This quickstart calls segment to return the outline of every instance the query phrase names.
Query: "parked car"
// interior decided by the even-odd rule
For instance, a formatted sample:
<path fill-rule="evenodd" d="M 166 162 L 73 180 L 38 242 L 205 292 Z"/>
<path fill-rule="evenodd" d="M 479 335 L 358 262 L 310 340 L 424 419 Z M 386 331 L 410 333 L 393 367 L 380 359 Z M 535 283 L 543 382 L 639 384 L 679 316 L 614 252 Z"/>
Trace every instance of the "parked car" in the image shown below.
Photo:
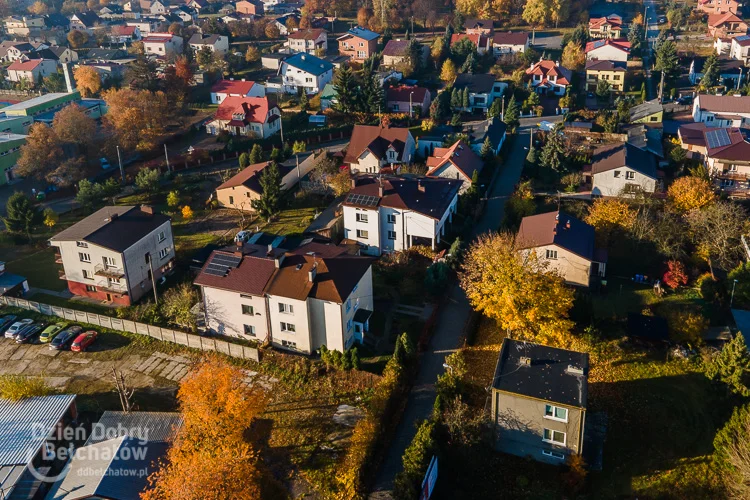
<path fill-rule="evenodd" d="M 22 328 L 33 323 L 33 320 L 29 318 L 26 318 L 21 320 L 14 323 L 6 330 L 5 335 L 6 338 L 14 338 Z"/>
<path fill-rule="evenodd" d="M 112 166 L 111 165 L 108 159 L 103 157 L 101 158 L 100 159 L 100 164 L 102 169 L 108 169 Z"/>
<path fill-rule="evenodd" d="M 665 24 L 667 21 L 666 17 L 662 16 L 658 18 L 658 24 Z"/>
<path fill-rule="evenodd" d="M 42 331 L 39 338 L 40 342 L 44 343 L 48 343 L 52 341 L 59 332 L 66 328 L 70 324 L 66 323 L 57 323 L 49 326 Z"/>
<path fill-rule="evenodd" d="M 76 325 L 68 328 L 58 333 L 58 335 L 50 342 L 49 347 L 52 350 L 62 350 L 66 349 L 71 342 L 82 332 L 82 327 Z"/>
<path fill-rule="evenodd" d="M 24 328 L 16 335 L 15 339 L 16 343 L 22 344 L 31 342 L 35 337 L 46 325 L 46 323 L 35 323 L 28 326 Z"/>
<path fill-rule="evenodd" d="M 91 330 L 83 333 L 76 337 L 71 346 L 71 351 L 76 352 L 82 352 L 86 350 L 90 345 L 94 343 L 98 335 L 96 331 Z"/>
<path fill-rule="evenodd" d="M 7 315 L 1 318 L 0 319 L 0 332 L 2 332 L 7 328 L 16 320 L 17 316 L 15 315 Z"/>

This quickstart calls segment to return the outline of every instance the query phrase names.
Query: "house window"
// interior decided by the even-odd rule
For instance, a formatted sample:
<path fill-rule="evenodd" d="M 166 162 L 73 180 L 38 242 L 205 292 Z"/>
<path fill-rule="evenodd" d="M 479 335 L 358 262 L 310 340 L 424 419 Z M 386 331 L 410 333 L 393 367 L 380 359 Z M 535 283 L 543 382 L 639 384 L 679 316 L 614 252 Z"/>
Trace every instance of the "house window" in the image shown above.
<path fill-rule="evenodd" d="M 565 408 L 547 404 L 549 405 L 545 405 L 545 418 L 556 420 L 564 422 L 567 422 L 568 410 Z"/>
<path fill-rule="evenodd" d="M 159 258 L 162 259 L 166 258 L 169 254 L 169 247 L 165 247 L 167 248 L 160 249 L 159 254 Z"/>
<path fill-rule="evenodd" d="M 546 250 L 546 258 L 548 259 L 555 260 L 558 258 L 557 254 L 557 250 L 548 250 L 550 249 Z"/>
<path fill-rule="evenodd" d="M 232 205 L 234 204 L 234 201 L 233 196 L 229 196 L 229 204 Z"/>
<path fill-rule="evenodd" d="M 93 279 L 89 271 L 84 269 L 83 271 L 82 269 L 83 278 L 88 279 Z"/>
<path fill-rule="evenodd" d="M 399 110 L 399 104 L 395 103 L 392 106 L 392 111 L 394 112 L 398 112 Z"/>
<path fill-rule="evenodd" d="M 86 291 L 91 292 L 95 292 L 97 291 L 96 286 L 90 285 L 86 285 Z"/>
<path fill-rule="evenodd" d="M 305 82 L 308 83 L 312 83 L 313 81 L 314 80 L 310 77 L 306 77 Z"/>
<path fill-rule="evenodd" d="M 566 443 L 566 433 L 559 431 L 544 428 L 543 441 L 552 443 L 556 444 L 565 445 Z"/>
<path fill-rule="evenodd" d="M 565 459 L 565 455 L 562 453 L 556 451 L 548 450 L 542 450 L 542 454 L 545 456 L 558 459 L 563 460 Z"/>
<path fill-rule="evenodd" d="M 387 222 L 391 224 L 395 224 L 396 222 L 396 215 L 394 214 L 388 214 L 387 217 Z"/>
<path fill-rule="evenodd" d="M 297 347 L 296 342 L 286 340 L 282 340 L 282 346 L 294 349 L 298 348 Z"/>
<path fill-rule="evenodd" d="M 626 174 L 626 179 L 631 180 L 633 180 L 635 177 L 635 172 L 629 171 L 627 171 Z"/>
<path fill-rule="evenodd" d="M 738 169 L 736 164 L 730 164 L 728 168 L 728 171 L 731 172 L 736 172 L 737 170 Z"/>
<path fill-rule="evenodd" d="M 655 116 L 653 116 L 649 118 L 649 121 L 652 122 L 657 122 L 657 117 Z"/>
<path fill-rule="evenodd" d="M 158 242 L 161 242 L 165 240 L 166 238 L 164 231 L 160 231 L 158 235 Z"/>
<path fill-rule="evenodd" d="M 254 308 L 253 306 L 242 304 L 244 305 L 241 305 L 242 310 L 242 314 L 247 315 L 254 315 Z"/>
<path fill-rule="evenodd" d="M 88 244 L 85 242 L 80 241 L 76 243 L 77 247 L 82 248 L 88 248 Z"/>
<path fill-rule="evenodd" d="M 619 74 L 617 75 L 613 75 L 613 80 L 618 81 L 620 80 L 620 76 Z"/>
<path fill-rule="evenodd" d="M 396 231 L 393 231 L 389 230 L 387 234 L 389 240 L 396 240 Z"/>
<path fill-rule="evenodd" d="M 367 223 L 368 221 L 368 214 L 362 213 L 357 213 L 356 216 L 356 221 L 358 222 Z"/>
<path fill-rule="evenodd" d="M 347 332 L 351 330 L 352 328 L 352 321 L 350 318 L 347 322 L 346 328 Z"/>
<path fill-rule="evenodd" d="M 81 262 L 85 262 L 90 263 L 91 261 L 91 259 L 90 254 L 86 253 L 79 252 L 79 258 Z"/>
<path fill-rule="evenodd" d="M 256 333 L 255 326 L 249 325 L 243 325 L 244 329 L 244 333 L 247 335 L 254 337 L 256 336 Z"/>
<path fill-rule="evenodd" d="M 281 321 L 280 326 L 282 332 L 295 333 L 296 331 L 295 325 L 290 323 L 282 322 Z"/>
<path fill-rule="evenodd" d="M 114 258 L 112 257 L 110 257 L 104 256 L 102 260 L 103 260 L 103 264 L 106 266 L 112 267 L 116 266 L 116 262 Z"/>
<path fill-rule="evenodd" d="M 278 305 L 279 311 L 280 313 L 289 314 L 293 314 L 293 305 L 289 304 L 279 303 Z"/>
<path fill-rule="evenodd" d="M 614 171 L 614 176 L 615 178 L 619 178 L 621 174 L 621 171 L 617 170 Z"/>
<path fill-rule="evenodd" d="M 369 237 L 369 232 L 366 230 L 357 229 L 357 238 L 364 239 L 368 239 Z"/>
<path fill-rule="evenodd" d="M 346 304 L 346 312 L 348 313 L 351 309 L 351 298 L 348 298 Z"/>

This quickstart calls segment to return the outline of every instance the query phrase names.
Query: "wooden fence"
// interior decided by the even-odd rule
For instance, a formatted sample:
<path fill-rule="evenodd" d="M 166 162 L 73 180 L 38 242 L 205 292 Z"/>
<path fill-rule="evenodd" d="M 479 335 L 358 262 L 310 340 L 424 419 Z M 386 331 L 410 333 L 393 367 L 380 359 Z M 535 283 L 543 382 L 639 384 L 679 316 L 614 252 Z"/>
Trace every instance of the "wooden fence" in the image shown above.
<path fill-rule="evenodd" d="M 0 304 L 17 307 L 50 316 L 56 316 L 67 320 L 95 325 L 114 330 L 144 335 L 163 341 L 174 343 L 208 352 L 217 352 L 233 357 L 260 362 L 260 357 L 258 349 L 232 343 L 212 337 L 206 337 L 133 321 L 122 319 L 50 305 L 18 298 L 0 296 Z"/>

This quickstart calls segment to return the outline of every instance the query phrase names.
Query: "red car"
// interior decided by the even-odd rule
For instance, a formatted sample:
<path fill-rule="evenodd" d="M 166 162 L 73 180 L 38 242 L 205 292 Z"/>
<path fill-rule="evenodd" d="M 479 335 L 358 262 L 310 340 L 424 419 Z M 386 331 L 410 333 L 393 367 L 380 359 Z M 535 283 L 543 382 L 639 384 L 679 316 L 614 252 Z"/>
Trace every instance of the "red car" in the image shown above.
<path fill-rule="evenodd" d="M 97 336 L 97 332 L 92 330 L 93 331 L 87 331 L 83 333 L 76 337 L 71 346 L 71 351 L 76 352 L 83 352 L 96 340 Z"/>

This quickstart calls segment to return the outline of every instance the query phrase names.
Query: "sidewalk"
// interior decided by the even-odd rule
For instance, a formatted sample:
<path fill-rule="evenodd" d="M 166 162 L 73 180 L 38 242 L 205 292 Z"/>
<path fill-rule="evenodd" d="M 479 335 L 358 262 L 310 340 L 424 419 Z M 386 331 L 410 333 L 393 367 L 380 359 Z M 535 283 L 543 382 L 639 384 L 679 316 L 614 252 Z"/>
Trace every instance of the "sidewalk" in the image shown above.
<path fill-rule="evenodd" d="M 444 372 L 443 364 L 447 355 L 455 351 L 460 344 L 471 310 L 468 300 L 459 285 L 455 284 L 449 292 L 449 298 L 441 309 L 434 333 L 426 351 L 421 355 L 418 375 L 408 399 L 406 409 L 378 474 L 370 500 L 383 500 L 392 498 L 391 491 L 395 477 L 402 469 L 401 457 L 416 433 L 416 427 L 419 422 L 429 417 L 436 397 L 435 384 L 438 375 Z M 503 218 L 505 200 L 513 191 L 520 178 L 526 154 L 524 147 L 528 142 L 528 125 L 520 129 L 514 141 L 509 155 L 493 183 L 484 215 L 475 228 L 474 235 L 497 230 Z"/>

